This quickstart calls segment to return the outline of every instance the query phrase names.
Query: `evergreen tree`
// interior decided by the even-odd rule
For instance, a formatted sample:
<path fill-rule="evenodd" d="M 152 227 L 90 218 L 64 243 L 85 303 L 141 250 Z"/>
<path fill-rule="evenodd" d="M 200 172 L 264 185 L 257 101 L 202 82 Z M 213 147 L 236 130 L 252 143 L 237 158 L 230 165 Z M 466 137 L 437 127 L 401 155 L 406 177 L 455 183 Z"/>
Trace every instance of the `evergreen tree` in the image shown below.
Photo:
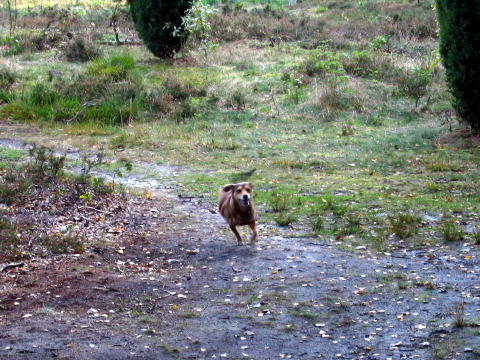
<path fill-rule="evenodd" d="M 128 0 L 130 6 L 130 10 L 137 32 L 148 48 L 155 56 L 163 58 L 172 57 L 182 46 L 185 40 L 183 37 L 172 35 L 175 29 L 181 29 L 182 25 L 182 19 L 190 5 L 190 0 Z"/>
<path fill-rule="evenodd" d="M 448 86 L 454 98 L 453 105 L 460 118 L 469 124 L 475 133 L 480 134 L 480 0 L 437 0 L 437 9 L 440 28 L 440 51 L 446 71 Z"/>

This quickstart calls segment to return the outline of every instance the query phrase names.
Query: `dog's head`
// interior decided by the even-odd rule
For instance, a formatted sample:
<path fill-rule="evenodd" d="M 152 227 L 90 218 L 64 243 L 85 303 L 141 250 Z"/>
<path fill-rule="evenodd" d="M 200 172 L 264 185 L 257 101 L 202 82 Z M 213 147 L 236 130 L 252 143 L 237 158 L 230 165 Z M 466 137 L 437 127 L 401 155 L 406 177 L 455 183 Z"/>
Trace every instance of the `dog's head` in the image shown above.
<path fill-rule="evenodd" d="M 249 206 L 251 205 L 253 186 L 250 182 L 244 182 L 242 183 L 225 185 L 223 188 L 223 191 L 232 193 L 232 198 L 241 206 Z"/>

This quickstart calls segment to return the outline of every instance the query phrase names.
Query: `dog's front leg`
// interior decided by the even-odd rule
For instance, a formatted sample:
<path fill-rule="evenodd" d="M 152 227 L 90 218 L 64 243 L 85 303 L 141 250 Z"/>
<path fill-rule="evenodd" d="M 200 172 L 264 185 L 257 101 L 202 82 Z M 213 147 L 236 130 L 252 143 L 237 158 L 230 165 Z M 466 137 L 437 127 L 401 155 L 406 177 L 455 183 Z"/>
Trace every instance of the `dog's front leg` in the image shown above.
<path fill-rule="evenodd" d="M 235 225 L 230 225 L 230 227 L 232 231 L 235 235 L 237 239 L 238 245 L 241 245 L 242 244 L 242 240 L 240 235 Z"/>
<path fill-rule="evenodd" d="M 252 235 L 250 241 L 251 243 L 255 243 L 257 239 L 258 234 L 257 231 L 256 227 L 256 223 L 255 222 L 251 224 L 248 224 L 252 231 Z"/>

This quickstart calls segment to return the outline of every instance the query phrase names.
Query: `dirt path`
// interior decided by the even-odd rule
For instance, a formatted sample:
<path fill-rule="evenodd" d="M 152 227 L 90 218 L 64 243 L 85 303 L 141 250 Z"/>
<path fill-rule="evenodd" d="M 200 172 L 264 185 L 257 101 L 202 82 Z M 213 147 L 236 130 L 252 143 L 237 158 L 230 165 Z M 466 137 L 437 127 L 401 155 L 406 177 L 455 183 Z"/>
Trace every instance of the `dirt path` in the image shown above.
<path fill-rule="evenodd" d="M 260 225 L 260 241 L 254 246 L 237 246 L 212 205 L 182 199 L 162 188 L 151 202 L 132 198 L 134 227 L 124 235 L 120 243 L 76 256 L 60 256 L 45 264 L 32 264 L 24 269 L 11 269 L 0 274 L 0 285 L 4 292 L 0 297 L 0 359 L 49 359 L 54 358 L 95 359 L 357 359 L 477 359 L 480 342 L 477 329 L 480 308 L 479 263 L 476 251 L 467 246 L 451 250 L 428 249 L 390 254 L 348 253 L 337 249 L 333 243 L 320 239 L 287 237 L 282 230 L 268 225 Z M 459 325 L 466 324 L 462 329 L 453 327 L 455 319 Z"/>

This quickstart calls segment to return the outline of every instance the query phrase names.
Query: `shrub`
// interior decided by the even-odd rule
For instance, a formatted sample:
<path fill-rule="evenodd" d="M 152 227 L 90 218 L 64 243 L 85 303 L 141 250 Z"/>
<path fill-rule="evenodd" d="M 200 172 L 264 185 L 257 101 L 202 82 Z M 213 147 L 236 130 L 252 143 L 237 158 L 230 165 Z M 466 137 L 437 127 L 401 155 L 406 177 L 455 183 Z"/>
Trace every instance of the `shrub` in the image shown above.
<path fill-rule="evenodd" d="M 427 69 L 415 68 L 403 76 L 399 77 L 398 82 L 398 87 L 401 94 L 415 99 L 415 106 L 416 108 L 421 97 L 426 95 L 428 86 L 430 82 L 430 71 Z"/>
<path fill-rule="evenodd" d="M 171 94 L 158 93 L 160 94 L 148 94 L 145 100 L 150 109 L 156 112 L 164 114 L 168 114 L 174 110 L 175 100 Z"/>
<path fill-rule="evenodd" d="M 90 61 L 96 58 L 100 57 L 101 53 L 100 50 L 93 45 L 88 43 L 82 38 L 78 38 L 67 45 L 64 49 L 64 54 L 67 60 L 71 62 L 85 62 Z"/>
<path fill-rule="evenodd" d="M 325 76 L 333 74 L 339 75 L 344 73 L 344 69 L 342 63 L 339 61 L 340 59 L 339 55 L 332 51 L 327 49 L 323 49 L 320 53 L 315 55 L 311 56 L 300 65 L 299 70 L 309 76 Z"/>
<path fill-rule="evenodd" d="M 440 51 L 446 72 L 448 86 L 453 96 L 453 106 L 462 120 L 469 124 L 475 133 L 480 133 L 480 105 L 478 101 L 480 97 L 480 70 L 478 66 L 480 62 L 480 24 L 478 20 L 480 16 L 480 0 L 469 1 L 437 0 L 438 18 L 440 26 Z"/>
<path fill-rule="evenodd" d="M 47 177 L 51 180 L 58 180 L 63 173 L 66 157 L 67 156 L 57 156 L 53 149 L 44 147 L 38 147 L 34 144 L 29 150 L 29 155 L 33 160 L 29 166 L 29 173 L 36 178 L 43 178 Z"/>
<path fill-rule="evenodd" d="M 174 30 L 182 30 L 182 19 L 190 5 L 190 0 L 169 1 L 163 0 L 127 0 L 130 5 L 130 10 L 137 32 L 148 48 L 155 56 L 162 58 L 170 58 L 183 46 L 184 38 L 173 35 Z"/>

